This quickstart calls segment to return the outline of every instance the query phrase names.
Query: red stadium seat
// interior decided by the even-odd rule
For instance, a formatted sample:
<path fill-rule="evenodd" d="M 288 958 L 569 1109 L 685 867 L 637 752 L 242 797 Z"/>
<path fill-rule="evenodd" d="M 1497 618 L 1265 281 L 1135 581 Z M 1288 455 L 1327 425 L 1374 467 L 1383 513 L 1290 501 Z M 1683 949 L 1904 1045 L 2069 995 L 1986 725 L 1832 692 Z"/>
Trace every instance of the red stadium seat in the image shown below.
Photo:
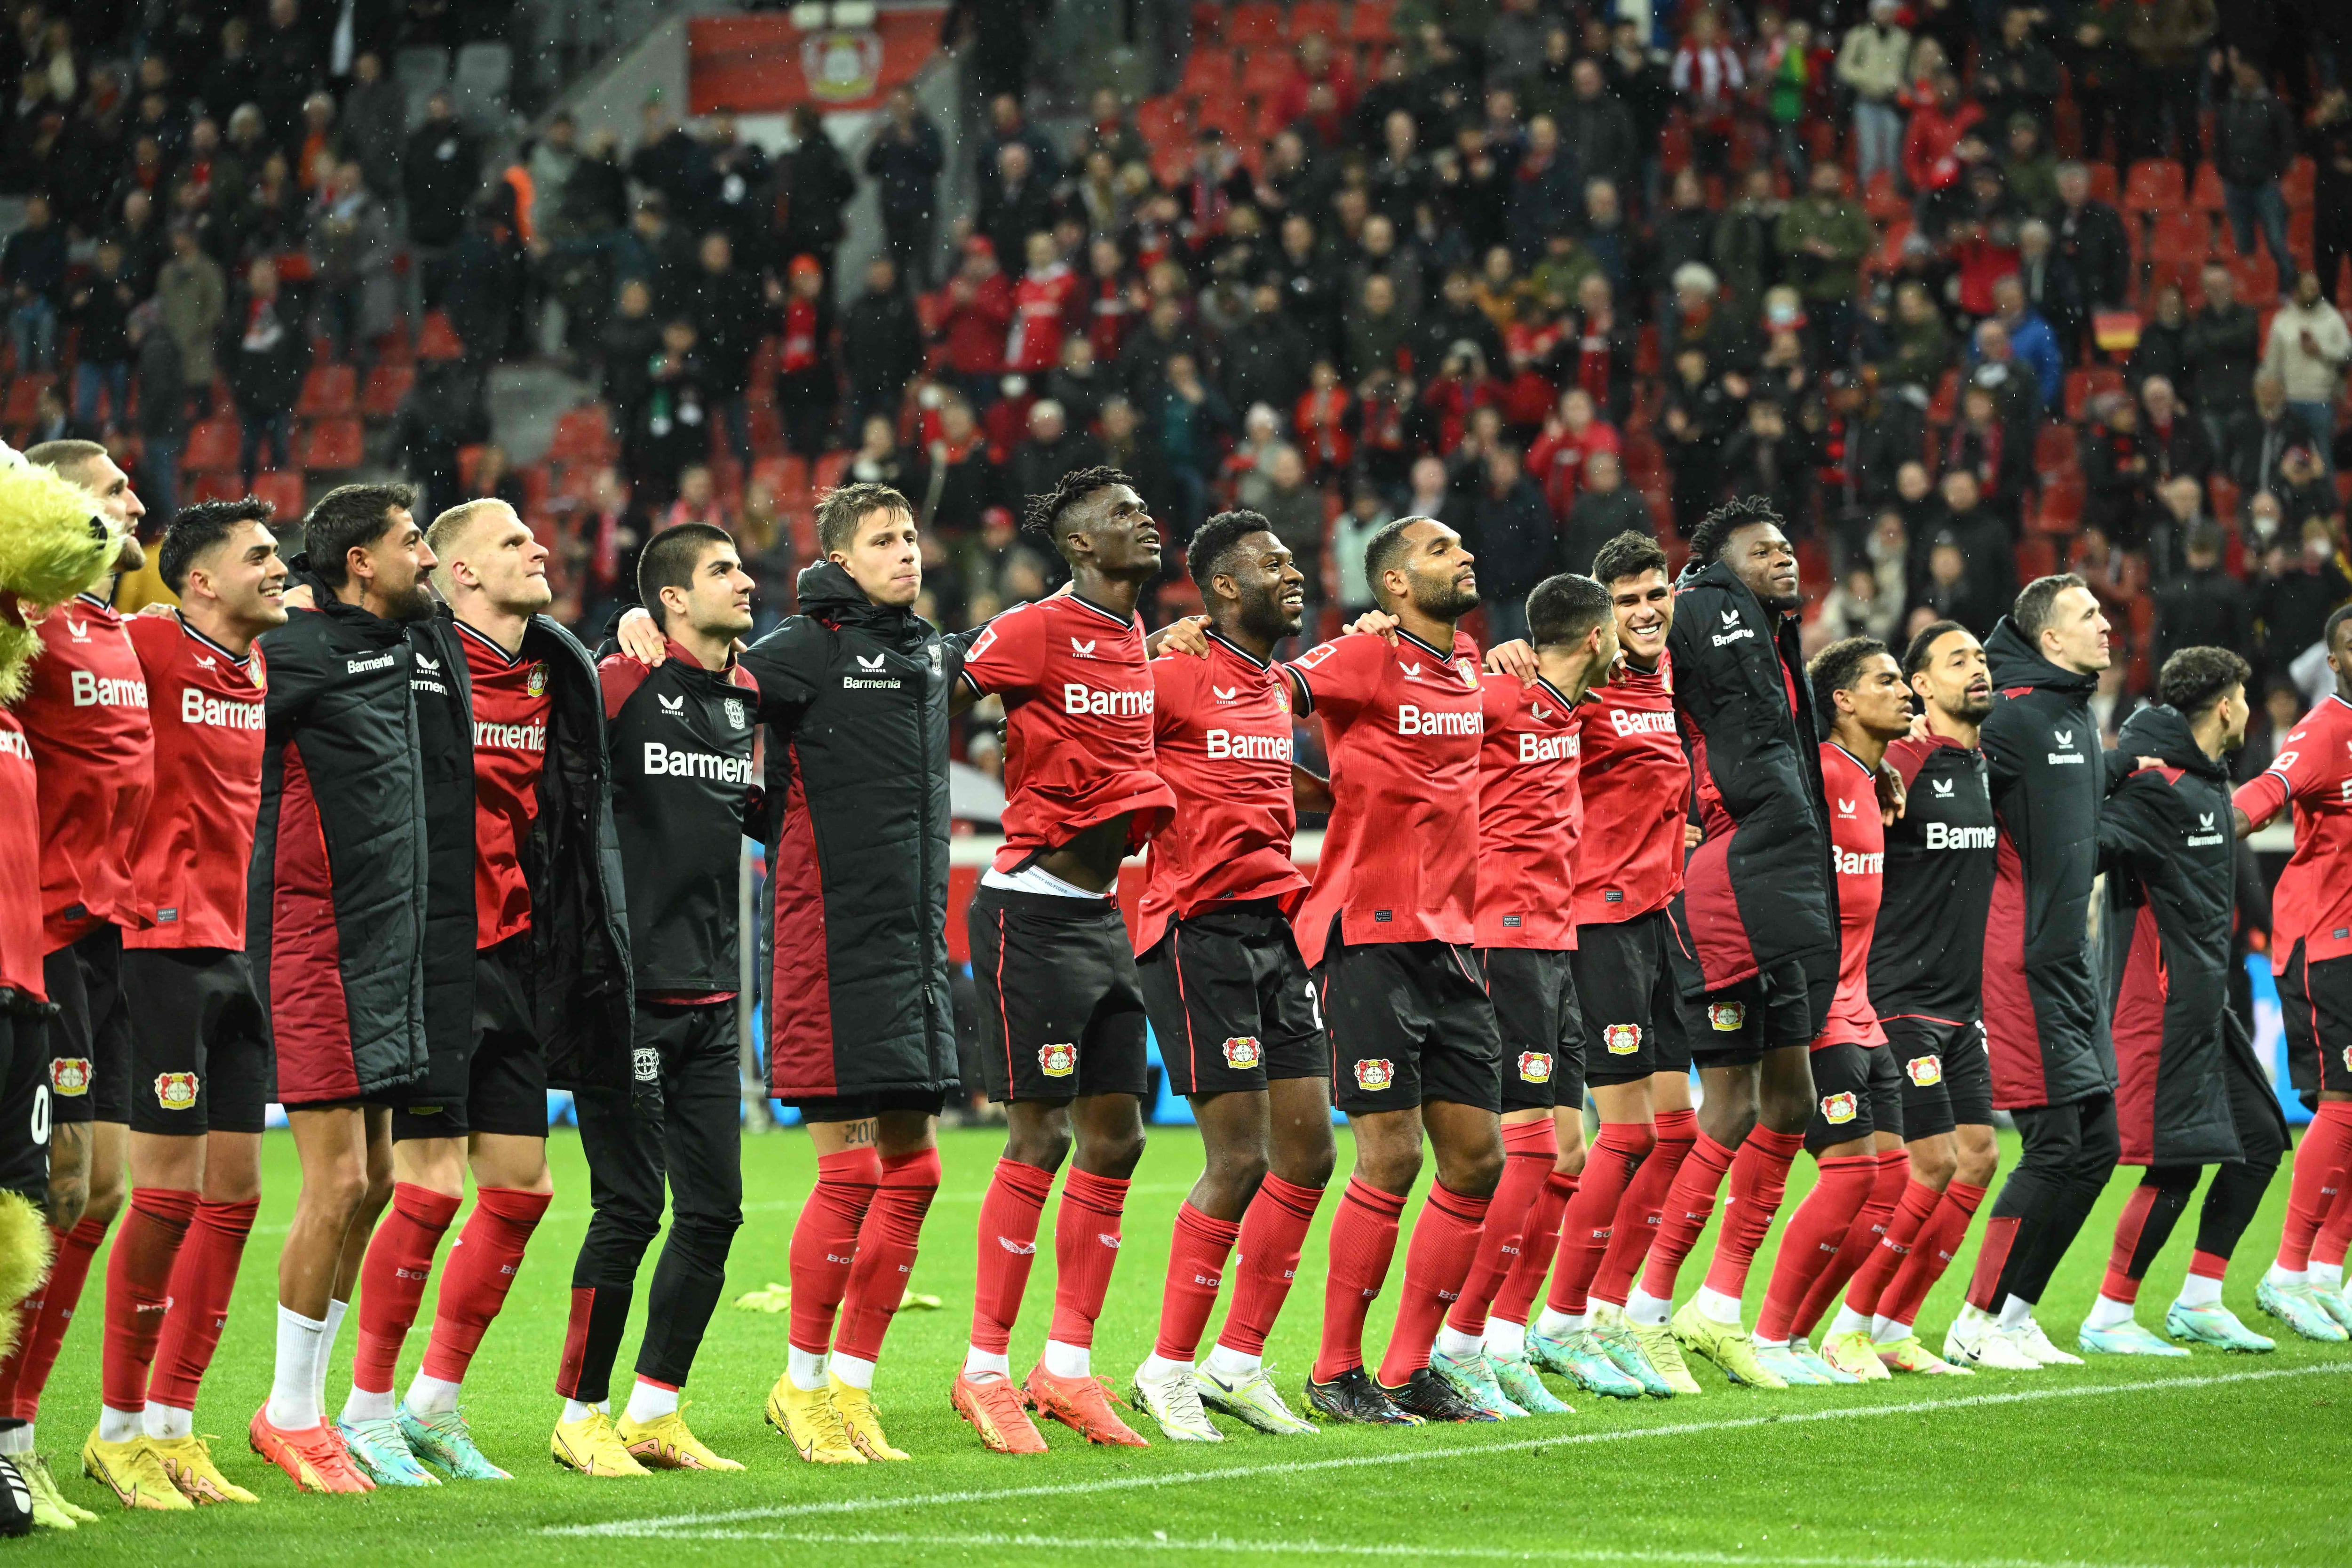
<path fill-rule="evenodd" d="M 58 378 L 50 373 L 25 373 L 17 375 L 9 385 L 5 408 L 0 410 L 0 421 L 13 427 L 30 426 L 37 416 L 38 395 L 42 390 L 56 384 Z"/>
<path fill-rule="evenodd" d="M 1394 39 L 1391 0 L 1353 0 L 1347 26 L 1347 37 L 1350 42 L 1358 44 L 1385 44 Z"/>
<path fill-rule="evenodd" d="M 2183 172 L 2179 163 L 2168 159 L 2143 160 L 2132 165 L 2126 184 L 2123 205 L 2130 210 L 2146 213 L 2182 206 L 2185 192 Z"/>
<path fill-rule="evenodd" d="M 1280 7 L 1265 0 L 1246 0 L 1233 8 L 1226 17 L 1224 31 L 1227 43 L 1238 46 L 1255 47 L 1279 43 L 1284 37 L 1284 16 Z"/>
<path fill-rule="evenodd" d="M 1278 95 L 1289 82 L 1296 71 L 1296 63 L 1287 50 L 1278 46 L 1265 46 L 1251 51 L 1239 80 L 1239 90 L 1245 96 L 1266 99 Z"/>
<path fill-rule="evenodd" d="M 302 469 L 310 472 L 332 472 L 357 468 L 364 459 L 363 432 L 360 422 L 355 416 L 318 421 L 310 426 L 307 438 L 300 443 Z"/>
<path fill-rule="evenodd" d="M 2225 203 L 2222 186 L 2216 165 L 2210 160 L 2201 163 L 2190 194 L 2190 205 L 2199 210 L 2210 214 L 2220 214 L 2224 210 Z"/>
<path fill-rule="evenodd" d="M 458 448 L 459 477 L 461 487 L 470 494 L 487 444 L 470 444 Z"/>
<path fill-rule="evenodd" d="M 1311 36 L 1318 36 L 1336 46 L 1342 40 L 1342 19 L 1339 6 L 1335 0 L 1297 0 L 1289 12 L 1287 36 L 1294 41 L 1300 41 Z"/>
<path fill-rule="evenodd" d="M 2034 526 L 2042 531 L 2051 533 L 2073 533 L 2079 524 L 2084 498 L 2084 487 L 2079 479 L 2053 479 L 2043 486 L 2034 513 Z"/>
<path fill-rule="evenodd" d="M 2115 206 L 2118 203 L 2118 188 L 2116 172 L 2111 163 L 2099 160 L 2090 163 L 2090 197 Z"/>
<path fill-rule="evenodd" d="M 2229 257 L 2225 264 L 2231 276 L 2238 300 L 2244 303 L 2274 300 L 2279 292 L 2279 282 L 2274 259 L 2268 254 L 2266 244 L 2253 254 Z"/>
<path fill-rule="evenodd" d="M 2122 371 L 2110 367 L 2071 370 L 2066 375 L 2064 386 L 2065 417 L 2072 422 L 2082 419 L 2084 407 L 2089 397 L 2106 392 L 2121 392 L 2125 385 Z"/>
<path fill-rule="evenodd" d="M 250 490 L 256 498 L 268 501 L 273 506 L 276 518 L 281 522 L 289 523 L 301 518 L 305 510 L 305 487 L 303 478 L 299 472 L 279 470 L 257 473 Z"/>
<path fill-rule="evenodd" d="M 2304 155 L 2294 159 L 2281 182 L 2282 195 L 2290 209 L 2308 208 L 2313 205 L 2315 177 L 2315 165 L 2311 156 Z"/>
<path fill-rule="evenodd" d="M 603 404 L 584 404 L 567 412 L 558 419 L 547 455 L 550 460 L 567 463 L 600 463 L 610 460 L 616 450 L 606 411 Z"/>
<path fill-rule="evenodd" d="M 1179 91 L 1188 97 L 1205 100 L 1229 95 L 1235 90 L 1236 72 L 1232 50 L 1222 47 L 1196 47 L 1188 59 L 1179 85 Z"/>
<path fill-rule="evenodd" d="M 2147 253 L 2153 262 L 2201 262 L 2212 250 L 2212 222 L 2209 214 L 2194 209 L 2175 207 L 2158 213 Z"/>
<path fill-rule="evenodd" d="M 190 430 L 182 458 L 183 470 L 190 472 L 236 468 L 239 463 L 240 426 L 233 414 L 224 414 L 198 422 Z"/>
<path fill-rule="evenodd" d="M 2036 433 L 2034 460 L 2036 470 L 2045 476 L 2075 473 L 2078 466 L 2078 448 L 2077 433 L 2072 426 L 2063 425 L 2045 425 Z"/>
<path fill-rule="evenodd" d="M 306 376 L 295 411 L 298 416 L 309 419 L 348 416 L 354 412 L 356 402 L 356 371 L 347 364 L 317 363 Z"/>
<path fill-rule="evenodd" d="M 805 505 L 808 498 L 809 478 L 807 461 L 796 455 L 758 458 L 753 467 L 751 479 L 764 485 L 779 507 Z"/>
<path fill-rule="evenodd" d="M 416 348 L 417 356 L 424 360 L 441 361 L 461 359 L 465 352 L 464 346 L 444 311 L 436 310 L 427 315 Z"/>
<path fill-rule="evenodd" d="M 2053 541 L 2047 536 L 2029 535 L 2020 542 L 2015 552 L 2017 580 L 2021 583 L 2028 582 L 2054 574 L 2058 570 L 2057 552 Z"/>
<path fill-rule="evenodd" d="M 371 370 L 360 397 L 359 410 L 367 419 L 388 422 L 396 416 L 415 379 L 415 366 L 410 363 L 379 363 Z"/>

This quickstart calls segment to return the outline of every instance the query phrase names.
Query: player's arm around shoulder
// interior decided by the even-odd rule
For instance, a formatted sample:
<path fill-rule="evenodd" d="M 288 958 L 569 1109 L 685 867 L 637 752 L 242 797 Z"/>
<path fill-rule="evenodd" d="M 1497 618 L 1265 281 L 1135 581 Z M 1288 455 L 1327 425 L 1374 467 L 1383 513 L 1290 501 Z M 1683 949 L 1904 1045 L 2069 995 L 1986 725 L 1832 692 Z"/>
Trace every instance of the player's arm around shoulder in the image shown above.
<path fill-rule="evenodd" d="M 738 670 L 749 676 L 762 723 L 790 730 L 814 700 L 832 656 L 831 635 L 824 626 L 803 615 L 790 616 L 738 656 Z"/>

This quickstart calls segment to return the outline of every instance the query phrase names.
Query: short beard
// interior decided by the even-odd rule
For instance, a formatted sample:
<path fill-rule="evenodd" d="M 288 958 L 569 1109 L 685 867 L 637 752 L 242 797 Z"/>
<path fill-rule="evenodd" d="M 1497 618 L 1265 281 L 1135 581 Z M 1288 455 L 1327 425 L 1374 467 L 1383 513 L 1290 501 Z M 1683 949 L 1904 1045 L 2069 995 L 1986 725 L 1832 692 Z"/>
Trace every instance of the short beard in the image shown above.
<path fill-rule="evenodd" d="M 1803 596 L 1801 593 L 1790 595 L 1769 595 L 1759 593 L 1757 595 L 1760 605 L 1767 612 L 1785 614 L 1801 609 L 1804 602 Z"/>
<path fill-rule="evenodd" d="M 1956 706 L 1938 705 L 1952 719 L 1965 722 L 1977 723 L 1988 717 L 1993 706 L 1991 694 L 1988 692 L 1979 697 L 1964 693 Z"/>
<path fill-rule="evenodd" d="M 430 619 L 436 614 L 436 601 L 424 584 L 413 584 L 404 594 L 385 596 L 385 618 L 398 622 L 417 622 Z"/>
<path fill-rule="evenodd" d="M 1296 619 L 1282 605 L 1276 594 L 1244 599 L 1239 606 L 1234 622 L 1236 628 L 1253 638 L 1272 644 L 1300 634 L 1303 617 Z"/>
<path fill-rule="evenodd" d="M 1436 584 L 1415 584 L 1412 603 L 1416 609 L 1433 619 L 1451 622 L 1457 621 L 1482 603 L 1475 589 L 1464 589 L 1450 578 Z"/>

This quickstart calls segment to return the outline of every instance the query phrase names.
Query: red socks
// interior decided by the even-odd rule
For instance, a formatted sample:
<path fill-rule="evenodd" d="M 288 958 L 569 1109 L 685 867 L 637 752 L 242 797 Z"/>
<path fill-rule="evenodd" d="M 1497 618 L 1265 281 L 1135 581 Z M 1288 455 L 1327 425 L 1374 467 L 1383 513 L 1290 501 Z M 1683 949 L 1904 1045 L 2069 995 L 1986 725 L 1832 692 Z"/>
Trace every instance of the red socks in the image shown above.
<path fill-rule="evenodd" d="M 1058 1279 L 1049 1339 L 1078 1348 L 1089 1348 L 1118 1258 L 1124 1199 L 1129 1184 L 1128 1179 L 1101 1176 L 1074 1168 L 1065 1176 L 1055 1233 Z"/>
<path fill-rule="evenodd" d="M 105 1301 L 106 1326 L 101 1349 L 101 1398 L 106 1406 L 123 1412 L 140 1412 L 147 1403 L 149 1373 L 169 1301 L 168 1288 L 174 1264 L 198 1203 L 198 1194 L 191 1190 L 140 1187 L 132 1189 L 122 1226 L 110 1254 Z"/>
<path fill-rule="evenodd" d="M 1588 1295 L 1614 1306 L 1623 1305 L 1660 1225 L 1662 1206 L 1697 1137 L 1696 1112 L 1688 1108 L 1654 1112 L 1654 1145 L 1626 1189 L 1612 1224 L 1612 1233 Z"/>
<path fill-rule="evenodd" d="M 1890 1283 L 1912 1249 L 1921 1231 L 1942 1201 L 1941 1193 L 1906 1176 L 1906 1184 L 1877 1247 L 1874 1247 L 1854 1272 L 1845 1304 L 1858 1313 L 1874 1316 Z"/>
<path fill-rule="evenodd" d="M 1440 1183 L 1432 1185 L 1409 1247 L 1397 1318 L 1380 1371 L 1380 1381 L 1391 1387 L 1400 1387 L 1427 1364 L 1433 1338 L 1450 1302 L 1456 1298 L 1478 1252 L 1480 1232 L 1492 1199 L 1458 1194 Z"/>
<path fill-rule="evenodd" d="M 1548 1302 L 1551 1310 L 1580 1315 L 1589 1309 L 1589 1289 L 1609 1244 L 1625 1192 L 1656 1142 L 1647 1123 L 1604 1123 L 1593 1146 L 1578 1191 L 1564 1213 Z"/>
<path fill-rule="evenodd" d="M 1914 1322 L 1922 1302 L 1957 1254 L 1975 1213 L 1990 1189 L 1956 1181 L 1948 1185 L 1935 1212 L 1920 1230 L 1906 1257 L 1876 1304 L 1875 1314 L 1906 1326 Z M 1993 1223 L 2006 1227 L 1989 1275 L 1981 1256 L 1977 1274 L 1988 1297 L 1995 1288 L 2015 1229 L 2015 1220 Z M 1996 1252 L 1993 1226 L 1990 1226 L 1982 1252 L 1990 1254 Z M 1972 1279 L 1969 1299 L 1973 1304 L 1978 1282 Z"/>
<path fill-rule="evenodd" d="M 435 1321 L 422 1365 L 424 1376 L 460 1384 L 485 1332 L 505 1302 L 531 1233 L 551 1201 L 551 1194 L 499 1187 L 478 1187 L 474 1209 L 453 1248 L 438 1300 Z"/>
<path fill-rule="evenodd" d="M 879 1182 L 856 1237 L 856 1260 L 849 1274 L 834 1345 L 839 1353 L 869 1362 L 878 1360 L 884 1336 L 905 1292 L 926 1215 L 940 1181 L 940 1159 L 936 1148 L 879 1160 Z"/>
<path fill-rule="evenodd" d="M 2299 1271 L 2308 1267 L 2313 1242 L 2329 1216 L 2352 1162 L 2352 1101 L 2321 1101 L 2294 1154 L 2286 1216 L 2276 1262 L 2282 1269 Z"/>
<path fill-rule="evenodd" d="M 1306 1237 L 1323 1194 L 1322 1189 L 1302 1186 L 1270 1173 L 1265 1176 L 1240 1222 L 1233 1268 L 1234 1289 L 1219 1344 L 1244 1355 L 1262 1355 L 1265 1341 L 1293 1285 Z"/>
<path fill-rule="evenodd" d="M 0 1401 L 7 1416 L 23 1421 L 36 1421 L 40 1397 L 79 1301 L 95 1252 L 104 1238 L 107 1223 L 87 1215 L 67 1233 L 53 1233 L 56 1257 L 45 1283 L 19 1305 L 21 1334 L 17 1347 L 5 1363 L 0 1363 Z"/>
<path fill-rule="evenodd" d="M 1490 1307 L 1486 1317 L 1525 1326 L 1536 1297 L 1543 1289 L 1556 1253 L 1563 1216 L 1580 1188 L 1581 1176 L 1553 1170 L 1528 1216 L 1518 1258 Z"/>
<path fill-rule="evenodd" d="M 1734 1161 L 1736 1152 L 1700 1131 L 1664 1198 L 1640 1284 L 1646 1294 L 1665 1300 L 1673 1300 L 1680 1268 L 1711 1218 L 1724 1177 Z"/>
<path fill-rule="evenodd" d="M 372 1238 L 362 1261 L 358 1330 L 352 1376 L 355 1389 L 386 1394 L 394 1389 L 397 1362 L 406 1335 L 415 1321 L 439 1244 L 462 1200 L 414 1184 L 396 1184 L 390 1209 Z"/>
<path fill-rule="evenodd" d="M 1538 1121 L 1504 1125 L 1501 1130 L 1506 1154 L 1503 1171 L 1489 1205 L 1471 1269 L 1445 1321 L 1451 1328 L 1474 1336 L 1482 1333 L 1492 1302 L 1529 1247 L 1534 1213 L 1559 1156 L 1556 1124 L 1548 1117 Z"/>
<path fill-rule="evenodd" d="M 1042 1209 L 1054 1180 L 1053 1172 L 1001 1157 L 982 1206 L 978 1232 L 978 1262 L 971 1344 L 980 1352 L 1005 1354 L 1012 1324 L 1017 1317 L 1034 1260 Z"/>
<path fill-rule="evenodd" d="M 1819 1160 L 1817 1182 L 1794 1213 L 1782 1238 L 1755 1335 L 1764 1343 L 1783 1343 L 1791 1337 L 1793 1321 L 1817 1279 L 1838 1254 L 1872 1194 L 1879 1163 L 1875 1153 Z M 1720 1289 L 1710 1273 L 1709 1288 Z"/>
<path fill-rule="evenodd" d="M 1239 1223 L 1216 1219 L 1186 1202 L 1180 1206 L 1175 1221 L 1155 1354 L 1165 1361 L 1192 1363 L 1220 1287 L 1225 1265 L 1240 1228 Z"/>
<path fill-rule="evenodd" d="M 1742 1296 L 1753 1258 L 1783 1200 L 1789 1169 L 1803 1143 L 1802 1132 L 1780 1133 L 1759 1124 L 1752 1128 L 1731 1163 L 1723 1221 L 1705 1285 L 1735 1300 Z M 1850 1222 L 1853 1209 L 1844 1215 Z"/>
<path fill-rule="evenodd" d="M 860 1229 L 880 1180 L 880 1163 L 875 1149 L 866 1146 L 818 1156 L 818 1179 L 795 1224 L 789 1249 L 791 1296 L 789 1342 L 793 1349 L 821 1355 L 831 1348 L 835 1316 L 850 1275 Z"/>
<path fill-rule="evenodd" d="M 2352 1200 L 2346 1196 L 2347 1184 L 2339 1182 L 2329 1213 L 2310 1249 L 2310 1263 L 2342 1267 L 2348 1248 L 2352 1248 Z"/>
<path fill-rule="evenodd" d="M 226 1319 L 241 1258 L 258 1206 L 257 1198 L 233 1203 L 199 1203 L 179 1252 L 169 1284 L 171 1309 L 164 1316 L 162 1338 L 156 1346 L 148 1392 L 149 1401 L 181 1410 L 193 1410 L 202 1379 L 212 1359 Z"/>
<path fill-rule="evenodd" d="M 1793 1322 L 1792 1334 L 1809 1336 L 1864 1262 L 1880 1251 L 1908 1176 L 1908 1156 L 1902 1148 L 1877 1152 L 1874 1180 L 1865 1203 L 1850 1226 L 1841 1247 L 1813 1281 Z"/>
<path fill-rule="evenodd" d="M 1329 1233 L 1325 1309 L 1320 1345 L 1313 1373 L 1316 1382 L 1328 1382 L 1362 1363 L 1362 1329 L 1368 1308 L 1381 1289 L 1393 1255 L 1404 1197 L 1385 1193 L 1351 1175 Z"/>
<path fill-rule="evenodd" d="M 2124 1304 L 2135 1304 L 2140 1282 L 2130 1271 L 2148 1216 L 2161 1193 L 2155 1187 L 2144 1185 L 2133 1188 L 2119 1217 L 2100 1295 Z"/>

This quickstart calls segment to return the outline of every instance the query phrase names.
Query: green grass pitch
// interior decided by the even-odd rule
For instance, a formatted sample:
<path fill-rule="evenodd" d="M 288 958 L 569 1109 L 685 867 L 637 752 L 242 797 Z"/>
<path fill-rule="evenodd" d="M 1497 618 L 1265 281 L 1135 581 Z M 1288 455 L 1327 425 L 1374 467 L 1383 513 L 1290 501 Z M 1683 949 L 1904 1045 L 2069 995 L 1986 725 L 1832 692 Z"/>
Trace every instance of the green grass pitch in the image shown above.
<path fill-rule="evenodd" d="M 74 1533 L 12 1543 L 16 1553 L 117 1567 L 194 1560 L 252 1564 L 803 1562 L 1037 1563 L 1052 1552 L 1174 1564 L 1253 1559 L 1818 1565 L 1822 1568 L 2351 1563 L 2352 1349 L 2284 1339 L 2275 1355 L 2138 1362 L 2105 1357 L 2086 1367 L 1772 1394 L 1734 1390 L 1703 1368 L 1704 1397 L 1624 1405 L 1574 1395 L 1575 1415 L 1488 1426 L 1268 1439 L 1232 1426 L 1225 1444 L 1093 1450 L 1051 1426 L 1051 1455 L 1022 1461 L 984 1453 L 945 1400 L 968 1326 L 977 1207 L 1002 1141 L 987 1131 L 951 1132 L 914 1284 L 945 1299 L 943 1310 L 900 1315 L 876 1388 L 894 1441 L 916 1456 L 904 1465 L 824 1468 L 801 1463 L 761 1419 L 764 1394 L 784 1362 L 786 1318 L 719 1308 L 688 1394 L 694 1429 L 746 1472 L 593 1481 L 557 1469 L 546 1457 L 572 1259 L 588 1216 L 580 1144 L 567 1131 L 551 1143 L 558 1195 L 467 1385 L 479 1442 L 515 1479 L 355 1498 L 303 1498 L 248 1450 L 243 1432 L 270 1380 L 276 1258 L 297 1183 L 290 1141 L 268 1134 L 263 1205 L 224 1343 L 196 1415 L 226 1473 L 262 1495 L 259 1505 L 130 1517 L 79 1473 L 75 1455 L 96 1417 L 104 1254 L 43 1404 L 40 1443 L 74 1498 L 106 1516 Z M 1172 1215 L 1201 1163 L 1191 1129 L 1156 1130 L 1128 1202 L 1123 1258 L 1097 1342 L 1097 1369 L 1121 1384 L 1150 1343 Z M 733 1247 L 729 1295 L 785 1279 L 789 1232 L 815 1170 L 805 1137 L 790 1131 L 745 1141 L 747 1222 Z M 2120 1173 L 2054 1285 L 2041 1316 L 2064 1345 L 2096 1289 L 2117 1209 L 2136 1173 Z M 1310 1363 L 1321 1301 L 1322 1226 L 1268 1352 L 1293 1394 Z M 2284 1171 L 2241 1248 L 2227 1299 L 2253 1325 L 2252 1281 L 2275 1244 L 2287 1186 Z M 1017 1374 L 1037 1355 L 1054 1288 L 1050 1246 L 1044 1246 L 1013 1349 Z M 2155 1326 L 2185 1271 L 2194 1209 L 2147 1281 L 2141 1318 Z M 1928 1303 L 1922 1324 L 1938 1339 L 1969 1270 L 1963 1255 Z M 344 1389 L 355 1323 L 347 1321 L 334 1358 L 331 1408 Z M 1383 1343 L 1402 1267 L 1402 1249 L 1370 1337 Z M 1769 1273 L 1769 1246 L 1748 1291 L 1751 1315 Z M 421 1325 L 402 1364 L 403 1387 L 423 1348 Z M 1800 1160 L 1790 1204 L 1811 1177 Z"/>

